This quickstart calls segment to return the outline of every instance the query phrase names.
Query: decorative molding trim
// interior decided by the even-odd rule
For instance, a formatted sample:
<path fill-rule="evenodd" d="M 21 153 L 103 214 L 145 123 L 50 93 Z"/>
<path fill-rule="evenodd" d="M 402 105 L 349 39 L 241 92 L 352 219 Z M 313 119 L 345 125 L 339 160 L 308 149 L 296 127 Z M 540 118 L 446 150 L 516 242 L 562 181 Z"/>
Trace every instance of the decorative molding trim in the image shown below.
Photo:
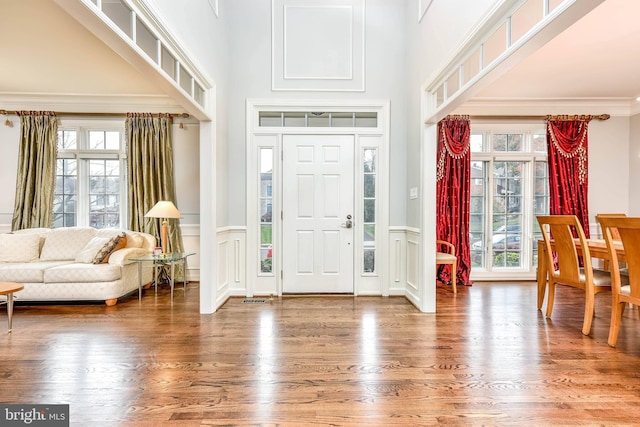
<path fill-rule="evenodd" d="M 514 110 L 523 115 L 572 114 L 596 114 L 605 113 L 615 116 L 634 116 L 634 108 L 640 112 L 640 104 L 628 98 L 509 98 L 476 98 L 466 101 L 464 105 L 456 110 L 456 114 L 481 115 L 505 115 L 512 114 Z"/>
<path fill-rule="evenodd" d="M 173 99 L 166 95 L 97 94 L 42 93 L 32 92 L 0 92 L 0 102 L 3 108 L 9 110 L 18 110 L 27 108 L 31 110 L 75 111 L 80 112 L 121 113 L 131 111 L 183 113 L 185 109 L 176 103 Z"/>
<path fill-rule="evenodd" d="M 321 1 L 297 0 L 272 0 L 272 91 L 310 91 L 327 92 L 336 91 L 340 92 L 357 91 L 361 92 L 365 90 L 365 47 L 366 43 L 365 34 L 365 0 L 325 0 Z M 342 30 L 349 30 L 349 40 L 338 45 L 348 49 L 349 55 L 343 59 L 348 61 L 348 75 L 335 74 L 329 73 L 322 76 L 322 69 L 310 70 L 305 74 L 292 74 L 288 71 L 293 62 L 289 63 L 287 59 L 299 59 L 299 55 L 287 55 L 288 30 L 292 28 L 288 26 L 288 12 L 295 9 L 303 10 L 303 8 L 330 9 L 349 9 L 350 15 L 349 28 L 342 26 Z M 308 67 L 313 61 L 303 61 Z M 301 25 L 300 28 L 292 27 L 300 30 L 306 26 Z M 291 40 L 298 40 L 302 37 L 295 37 Z M 335 31 L 327 35 L 336 35 Z M 314 50 L 310 50 L 308 54 L 313 54 Z M 325 66 L 327 61 L 321 61 Z M 331 39 L 326 42 L 331 44 Z"/>

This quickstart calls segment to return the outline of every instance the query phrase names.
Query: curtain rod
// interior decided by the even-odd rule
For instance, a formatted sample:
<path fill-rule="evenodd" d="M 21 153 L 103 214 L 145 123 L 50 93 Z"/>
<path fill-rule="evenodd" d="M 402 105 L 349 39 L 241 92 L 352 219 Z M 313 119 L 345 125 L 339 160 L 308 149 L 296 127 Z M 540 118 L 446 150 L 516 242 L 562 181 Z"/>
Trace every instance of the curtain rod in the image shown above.
<path fill-rule="evenodd" d="M 71 116 L 80 117 L 125 117 L 126 119 L 128 113 L 100 113 L 78 112 L 54 112 L 57 117 Z M 188 118 L 191 116 L 187 113 L 156 113 L 150 115 L 155 116 L 168 116 L 174 118 Z M 12 111 L 0 109 L 0 115 L 17 115 L 20 111 Z"/>
<path fill-rule="evenodd" d="M 470 115 L 469 118 L 471 120 L 480 120 L 478 119 L 487 120 L 538 120 L 543 121 L 549 118 L 553 120 L 562 119 L 578 119 L 588 117 L 587 115 L 549 115 L 545 116 L 523 115 Z M 592 119 L 604 121 L 610 118 L 610 114 L 602 114 L 598 115 L 590 116 Z"/>

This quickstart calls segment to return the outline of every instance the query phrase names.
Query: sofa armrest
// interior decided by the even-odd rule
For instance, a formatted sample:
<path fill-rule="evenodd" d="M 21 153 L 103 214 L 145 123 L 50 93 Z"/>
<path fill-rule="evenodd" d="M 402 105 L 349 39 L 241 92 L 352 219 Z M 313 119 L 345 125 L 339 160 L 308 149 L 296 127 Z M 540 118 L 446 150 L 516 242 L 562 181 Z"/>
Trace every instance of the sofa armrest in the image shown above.
<path fill-rule="evenodd" d="M 132 263 L 131 259 L 134 258 L 143 257 L 151 254 L 151 251 L 141 248 L 124 248 L 113 252 L 109 257 L 109 264 L 125 265 Z"/>

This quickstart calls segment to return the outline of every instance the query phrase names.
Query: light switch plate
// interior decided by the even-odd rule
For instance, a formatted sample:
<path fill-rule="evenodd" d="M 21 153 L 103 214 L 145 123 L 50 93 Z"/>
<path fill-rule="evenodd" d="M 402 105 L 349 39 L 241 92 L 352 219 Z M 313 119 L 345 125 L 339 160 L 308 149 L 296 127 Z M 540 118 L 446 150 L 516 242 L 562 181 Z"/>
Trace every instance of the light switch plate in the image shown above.
<path fill-rule="evenodd" d="M 418 195 L 418 188 L 416 187 L 411 187 L 409 193 L 409 198 L 412 199 L 417 199 Z"/>

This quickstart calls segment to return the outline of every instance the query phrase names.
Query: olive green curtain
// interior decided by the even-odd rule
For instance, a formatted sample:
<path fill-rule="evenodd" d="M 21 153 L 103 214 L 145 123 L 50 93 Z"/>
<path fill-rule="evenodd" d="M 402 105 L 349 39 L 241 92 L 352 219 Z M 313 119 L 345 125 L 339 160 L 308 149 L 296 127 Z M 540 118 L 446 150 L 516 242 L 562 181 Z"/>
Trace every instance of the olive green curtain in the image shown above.
<path fill-rule="evenodd" d="M 160 246 L 161 226 L 161 219 L 151 218 L 145 218 L 144 215 L 159 201 L 164 200 L 171 201 L 179 208 L 176 203 L 171 132 L 172 120 L 169 115 L 154 115 L 143 113 L 129 113 L 125 123 L 128 148 L 128 184 L 129 188 L 128 207 L 129 229 L 145 232 L 155 235 Z M 178 219 L 168 219 L 169 233 L 167 248 L 169 252 L 184 252 L 182 237 Z M 183 271 L 176 273 L 176 280 L 182 279 Z"/>
<path fill-rule="evenodd" d="M 58 125 L 56 116 L 54 112 L 44 112 L 24 111 L 17 114 L 20 116 L 21 132 L 17 172 L 14 212 L 12 220 L 12 230 L 16 230 L 28 228 L 49 227 L 53 226 L 53 203 L 55 184 L 57 149 L 57 133 Z"/>

